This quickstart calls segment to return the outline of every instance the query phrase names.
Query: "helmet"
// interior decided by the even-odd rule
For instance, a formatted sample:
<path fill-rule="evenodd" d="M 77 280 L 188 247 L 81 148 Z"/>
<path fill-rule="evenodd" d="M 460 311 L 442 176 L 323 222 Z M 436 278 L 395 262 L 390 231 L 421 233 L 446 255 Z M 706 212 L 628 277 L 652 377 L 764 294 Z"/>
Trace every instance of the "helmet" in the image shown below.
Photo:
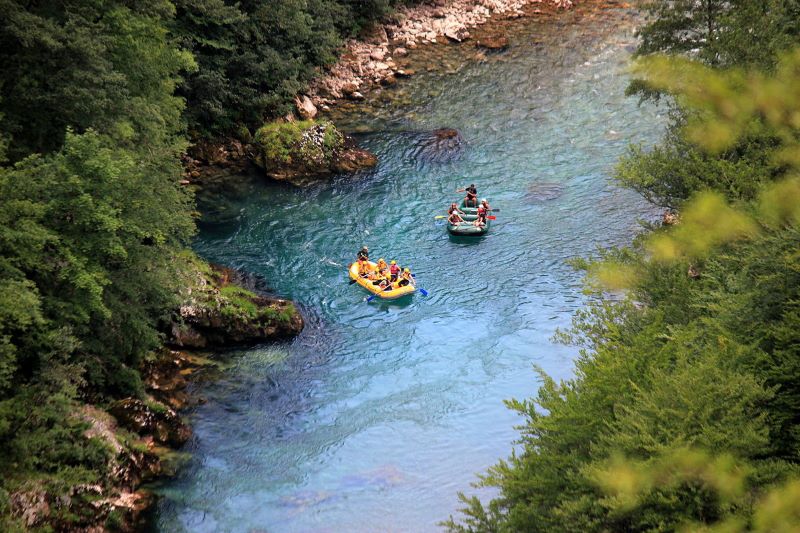
<path fill-rule="evenodd" d="M 409 273 L 410 273 L 410 269 L 408 268 L 406 268 L 405 267 L 404 272 Z"/>
<path fill-rule="evenodd" d="M 385 259 L 383 258 L 381 258 L 377 261 L 380 263 L 381 262 L 385 262 Z"/>
<path fill-rule="evenodd" d="M 488 203 L 487 199 L 485 198 L 484 198 L 480 200 L 482 201 L 480 202 L 485 203 L 483 202 Z"/>
<path fill-rule="evenodd" d="M 394 261 L 393 259 L 390 263 L 391 265 L 395 265 L 396 263 L 395 259 Z"/>
<path fill-rule="evenodd" d="M 368 250 L 368 247 L 365 245 L 360 249 L 364 250 Z"/>

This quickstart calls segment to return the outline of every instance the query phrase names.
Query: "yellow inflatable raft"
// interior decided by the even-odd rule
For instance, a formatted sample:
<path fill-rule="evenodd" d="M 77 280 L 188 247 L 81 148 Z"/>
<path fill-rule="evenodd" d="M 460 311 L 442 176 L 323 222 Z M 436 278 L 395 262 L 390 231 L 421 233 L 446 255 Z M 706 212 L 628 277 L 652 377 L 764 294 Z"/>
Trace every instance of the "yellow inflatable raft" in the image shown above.
<path fill-rule="evenodd" d="M 383 299 L 396 299 L 415 292 L 416 288 L 413 282 L 408 285 L 400 287 L 393 285 L 393 288 L 389 290 L 383 290 L 378 286 L 373 284 L 371 280 L 359 276 L 358 269 L 358 263 L 356 262 L 349 267 L 349 276 L 365 289 Z M 371 268 L 376 268 L 376 263 L 369 261 Z"/>

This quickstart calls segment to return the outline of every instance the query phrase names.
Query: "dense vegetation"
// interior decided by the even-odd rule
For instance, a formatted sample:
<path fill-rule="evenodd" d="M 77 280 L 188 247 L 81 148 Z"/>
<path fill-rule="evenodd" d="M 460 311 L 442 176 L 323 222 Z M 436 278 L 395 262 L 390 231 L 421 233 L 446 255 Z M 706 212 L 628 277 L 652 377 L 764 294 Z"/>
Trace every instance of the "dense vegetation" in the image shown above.
<path fill-rule="evenodd" d="M 266 114 L 273 116 L 284 114 L 290 109 L 291 100 L 318 71 L 319 67 L 332 63 L 343 38 L 354 35 L 368 23 L 388 13 L 400 0 L 275 0 L 268 2 L 249 0 L 234 2 L 219 0 L 178 0 L 174 26 L 182 47 L 191 51 L 198 62 L 199 70 L 188 75 L 179 92 L 187 99 L 187 117 L 192 135 L 214 135 L 234 131 L 243 126 L 252 129 L 260 125 Z"/>
<path fill-rule="evenodd" d="M 650 2 L 655 16 L 642 30 L 641 56 L 656 52 L 687 53 L 693 60 L 672 56 L 647 57 L 639 65 L 639 89 L 667 97 L 674 119 L 663 144 L 648 152 L 636 146 L 620 163 L 617 178 L 656 204 L 678 210 L 680 224 L 651 229 L 626 249 L 607 250 L 598 257 L 577 263 L 587 270 L 592 303 L 574 318 L 574 327 L 560 338 L 581 347 L 574 378 L 558 384 L 544 375 L 537 398 L 508 403 L 525 417 L 518 452 L 489 470 L 479 483 L 499 488 L 499 495 L 484 506 L 478 499 L 462 496 L 465 506 L 461 520 L 445 524 L 452 531 L 488 532 L 557 531 L 796 531 L 800 526 L 797 501 L 800 496 L 800 203 L 800 61 L 797 2 L 765 2 L 768 11 L 752 13 L 761 2 Z M 607 299 L 609 289 L 621 296 Z"/>
<path fill-rule="evenodd" d="M 21 489 L 44 490 L 59 496 L 76 483 L 106 483 L 108 449 L 98 441 L 84 438 L 85 425 L 78 413 L 83 402 L 103 404 L 115 398 L 142 394 L 138 363 L 162 341 L 160 328 L 175 306 L 183 268 L 194 260 L 184 250 L 194 230 L 194 205 L 190 192 L 180 185 L 180 153 L 197 137 L 235 133 L 243 128 L 254 130 L 267 118 L 285 113 L 289 101 L 320 68 L 332 61 L 341 42 L 390 10 L 395 0 L 280 0 L 267 2 L 215 0 L 79 0 L 30 2 L 0 0 L 0 208 L 0 449 L 0 530 L 8 531 L 20 526 L 9 515 L 11 493 Z M 63 523 L 81 524 L 80 516 L 63 516 Z"/>

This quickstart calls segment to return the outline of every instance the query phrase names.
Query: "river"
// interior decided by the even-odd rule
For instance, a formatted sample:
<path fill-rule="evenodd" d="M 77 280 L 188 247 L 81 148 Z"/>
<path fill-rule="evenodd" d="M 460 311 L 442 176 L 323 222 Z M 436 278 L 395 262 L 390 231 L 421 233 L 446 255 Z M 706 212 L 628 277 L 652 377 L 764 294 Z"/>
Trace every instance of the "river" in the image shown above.
<path fill-rule="evenodd" d="M 614 164 L 630 142 L 655 143 L 665 125 L 657 110 L 624 96 L 635 18 L 623 9 L 583 8 L 554 17 L 508 22 L 511 49 L 503 54 L 476 55 L 474 45 L 441 45 L 417 52 L 418 74 L 373 101 L 349 107 L 334 118 L 381 158 L 376 170 L 302 190 L 260 180 L 245 180 L 207 208 L 195 249 L 209 260 L 262 275 L 275 292 L 298 301 L 308 322 L 304 333 L 293 342 L 219 354 L 229 365 L 218 380 L 199 386 L 206 402 L 187 414 L 196 433 L 186 448 L 192 457 L 178 477 L 157 488 L 162 497 L 154 524 L 158 531 L 223 532 L 430 532 L 458 508 L 457 491 L 468 491 L 477 474 L 510 453 L 520 418 L 504 406 L 503 399 L 534 396 L 538 385 L 534 364 L 556 378 L 570 378 L 577 349 L 552 342 L 555 329 L 568 327 L 573 313 L 585 303 L 580 275 L 564 262 L 608 245 L 626 244 L 639 229 L 638 220 L 657 216 L 639 197 L 610 183 Z M 366 292 L 347 283 L 346 266 L 364 243 L 374 256 L 410 265 L 428 294 L 395 303 L 365 302 Z M 434 216 L 459 197 L 454 189 L 472 182 L 500 211 L 488 237 L 470 241 L 451 239 Z M 457 147 L 435 148 L 430 130 L 456 127 L 465 141 Z"/>

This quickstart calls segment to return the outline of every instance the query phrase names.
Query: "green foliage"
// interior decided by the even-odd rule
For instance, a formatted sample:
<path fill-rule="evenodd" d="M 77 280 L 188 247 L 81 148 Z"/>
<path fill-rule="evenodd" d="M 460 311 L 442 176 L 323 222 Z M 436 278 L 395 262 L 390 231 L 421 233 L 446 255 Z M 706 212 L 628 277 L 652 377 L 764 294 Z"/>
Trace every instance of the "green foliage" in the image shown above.
<path fill-rule="evenodd" d="M 755 2 L 748 0 L 645 0 L 644 7 L 650 14 L 648 23 L 639 30 L 641 41 L 636 55 L 649 55 L 659 53 L 691 56 L 710 65 L 727 67 L 737 65 L 765 68 L 773 67 L 780 52 L 797 45 L 800 39 L 800 4 L 795 0 L 766 0 Z"/>
<path fill-rule="evenodd" d="M 623 165 L 654 200 L 677 199 L 681 217 L 677 226 L 659 229 L 636 240 L 631 249 L 604 251 L 599 261 L 578 261 L 589 273 L 596 300 L 575 317 L 573 329 L 559 337 L 582 347 L 573 379 L 558 384 L 545 376 L 536 399 L 508 403 L 524 416 L 519 451 L 489 470 L 479 485 L 499 487 L 501 494 L 486 505 L 465 497 L 464 520 L 445 523 L 451 531 L 492 532 L 557 531 L 792 531 L 800 529 L 796 503 L 800 456 L 800 209 L 800 97 L 800 51 L 784 56 L 770 73 L 718 71 L 682 60 L 653 59 L 642 65 L 649 88 L 672 94 L 685 110 L 686 122 L 672 132 L 680 139 L 654 157 L 635 152 Z M 747 144 L 754 123 L 768 130 L 770 142 L 750 145 L 746 161 L 757 169 L 749 185 L 742 167 L 733 187 L 723 174 L 742 162 L 730 158 L 730 151 Z M 611 280 L 611 289 L 626 288 L 624 299 L 614 302 L 602 299 L 603 284 Z M 665 169 L 651 172 L 645 184 L 641 168 L 655 169 L 666 160 Z"/>
<path fill-rule="evenodd" d="M 222 306 L 222 313 L 231 316 L 241 316 L 254 319 L 259 315 L 259 308 L 253 301 L 253 293 L 243 288 L 233 285 L 229 285 L 220 289 L 220 296 L 224 299 L 225 305 Z"/>
<path fill-rule="evenodd" d="M 644 0 L 643 7 L 649 13 L 648 22 L 639 30 L 640 44 L 635 55 L 646 56 L 657 54 L 680 55 L 690 57 L 716 67 L 744 66 L 750 68 L 770 69 L 774 68 L 781 53 L 800 43 L 800 2 L 796 0 L 762 0 L 755 2 L 751 0 Z M 662 93 L 640 79 L 633 79 L 627 90 L 627 94 L 638 94 L 643 98 L 659 99 Z"/>
<path fill-rule="evenodd" d="M 605 465 L 598 468 L 595 473 L 595 480 L 606 496 L 603 501 L 616 512 L 628 514 L 641 512 L 641 508 L 658 493 L 688 487 L 694 487 L 714 495 L 722 505 L 730 508 L 752 507 L 753 520 L 744 520 L 740 517 L 730 516 L 712 525 L 696 521 L 688 521 L 681 524 L 680 531 L 691 531 L 736 533 L 745 531 L 767 533 L 796 531 L 800 520 L 797 504 L 800 493 L 800 481 L 795 480 L 780 484 L 754 499 L 748 499 L 745 488 L 751 481 L 752 467 L 727 454 L 714 456 L 702 451 L 685 448 L 674 450 L 651 461 L 637 461 L 617 455 Z"/>
<path fill-rule="evenodd" d="M 0 129 L 10 137 L 9 155 L 12 160 L 19 160 L 30 154 L 55 151 L 60 147 L 68 127 L 79 133 L 91 128 L 125 145 L 148 145 L 158 150 L 179 125 L 183 102 L 173 95 L 180 71 L 194 68 L 191 56 L 177 49 L 169 39 L 165 23 L 172 15 L 174 8 L 168 0 L 149 0 L 141 2 L 26 2 L 2 0 L 0 8 L 4 15 L 0 28 L 0 62 L 3 66 Z"/>
<path fill-rule="evenodd" d="M 314 121 L 300 121 L 298 122 L 271 122 L 264 125 L 256 131 L 255 142 L 262 150 L 266 161 L 271 165 L 292 164 L 292 154 L 297 148 L 302 138 L 304 132 L 314 125 Z"/>
<path fill-rule="evenodd" d="M 261 306 L 256 303 L 257 295 L 247 289 L 234 285 L 226 285 L 220 289 L 220 305 L 222 314 L 234 317 L 238 317 L 253 320 L 276 320 L 282 322 L 290 322 L 296 312 L 295 308 L 291 304 L 280 311 L 269 306 Z"/>
<path fill-rule="evenodd" d="M 175 8 L 165 0 L 138 2 L 16 2 L 0 2 L 4 16 L 0 28 L 0 60 L 4 66 L 0 88 L 0 162 L 5 163 L 5 146 L 12 165 L 0 167 L 0 447 L 0 489 L 5 495 L 16 490 L 42 490 L 54 497 L 64 496 L 75 483 L 104 484 L 110 451 L 104 443 L 84 436 L 87 427 L 79 415 L 81 402 L 141 393 L 137 367 L 141 356 L 160 342 L 158 324 L 177 302 L 176 251 L 185 245 L 194 231 L 192 195 L 178 183 L 181 171 L 179 155 L 186 145 L 182 132 L 183 100 L 174 94 L 181 73 L 194 67 L 192 58 L 178 48 L 167 30 Z M 2 528 L 16 529 L 7 506 L 0 512 Z M 60 520 L 79 523 L 87 517 L 63 512 Z"/>
<path fill-rule="evenodd" d="M 640 146 L 631 147 L 628 154 L 619 161 L 615 178 L 619 183 L 638 192 L 652 204 L 676 210 L 696 191 L 706 189 L 718 191 L 731 200 L 746 199 L 751 200 L 755 198 L 764 184 L 778 180 L 785 176 L 786 167 L 773 159 L 781 146 L 781 142 L 775 135 L 770 133 L 758 119 L 748 124 L 748 131 L 733 146 L 719 154 L 713 154 L 687 139 L 684 129 L 685 118 L 676 118 L 661 145 L 647 152 Z"/>
<path fill-rule="evenodd" d="M 193 53 L 199 66 L 197 71 L 189 74 L 180 89 L 188 104 L 187 114 L 191 133 L 195 136 L 211 136 L 235 132 L 242 126 L 257 128 L 267 119 L 278 117 L 291 110 L 292 100 L 322 68 L 333 63 L 343 41 L 390 11 L 401 0 L 278 0 L 267 2 L 247 0 L 234 3 L 221 0 L 178 0 L 174 31 L 180 38 L 181 44 Z"/>

